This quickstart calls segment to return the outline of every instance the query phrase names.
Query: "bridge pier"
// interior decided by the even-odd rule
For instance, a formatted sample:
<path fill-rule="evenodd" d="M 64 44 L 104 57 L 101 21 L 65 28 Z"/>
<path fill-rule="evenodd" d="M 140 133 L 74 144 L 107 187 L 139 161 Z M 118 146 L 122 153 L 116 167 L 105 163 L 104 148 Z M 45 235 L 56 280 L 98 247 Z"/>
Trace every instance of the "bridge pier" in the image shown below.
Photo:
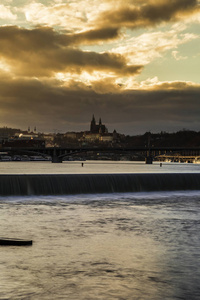
<path fill-rule="evenodd" d="M 152 164 L 153 162 L 152 152 L 151 143 L 151 134 L 149 131 L 148 140 L 148 149 L 146 153 L 145 162 L 147 164 Z M 154 157 L 155 155 L 155 150 L 154 152 Z"/>
<path fill-rule="evenodd" d="M 62 158 L 57 155 L 55 147 L 53 152 L 52 159 L 52 163 L 62 163 Z"/>
<path fill-rule="evenodd" d="M 145 163 L 148 164 L 152 164 L 153 163 L 153 159 L 152 156 L 147 156 L 145 159 Z"/>
<path fill-rule="evenodd" d="M 52 163 L 62 163 L 63 162 L 62 159 L 57 156 L 53 156 L 52 159 Z"/>

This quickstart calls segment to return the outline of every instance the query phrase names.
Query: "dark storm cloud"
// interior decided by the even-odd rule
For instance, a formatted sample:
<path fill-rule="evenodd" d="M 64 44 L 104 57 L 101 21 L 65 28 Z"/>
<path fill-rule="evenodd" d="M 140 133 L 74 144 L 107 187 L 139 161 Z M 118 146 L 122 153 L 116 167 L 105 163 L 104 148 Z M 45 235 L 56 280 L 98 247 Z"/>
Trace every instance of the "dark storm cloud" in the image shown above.
<path fill-rule="evenodd" d="M 105 122 L 111 130 L 115 128 L 122 133 L 134 134 L 143 129 L 144 131 L 157 129 L 157 131 L 162 130 L 175 130 L 186 127 L 184 128 L 199 130 L 200 122 L 200 86 L 192 86 L 179 83 L 175 86 L 161 87 L 157 90 L 145 91 L 138 90 L 132 91 L 118 91 L 110 93 L 99 94 L 94 91 L 93 87 L 87 87 L 82 84 L 78 85 L 72 82 L 70 86 L 66 87 L 61 86 L 59 81 L 49 81 L 43 82 L 36 80 L 12 79 L 0 77 L 0 99 L 1 113 L 0 118 L 3 125 L 12 126 L 16 124 L 24 129 L 24 125 L 37 124 L 38 130 L 47 131 L 57 128 L 63 132 L 70 130 L 85 130 L 89 129 L 89 122 L 93 113 L 98 116 L 102 116 Z"/>
<path fill-rule="evenodd" d="M 106 26 L 106 24 L 111 24 L 114 26 L 134 28 L 140 27 L 153 26 L 158 24 L 162 22 L 174 21 L 178 19 L 183 16 L 193 13 L 199 9 L 198 2 L 197 0 L 172 0 L 168 1 L 164 0 L 158 0 L 154 1 L 144 1 L 138 3 L 141 5 L 135 6 L 135 1 L 133 1 L 133 5 L 131 5 L 131 1 L 129 1 L 128 5 L 122 1 L 120 6 L 116 6 L 117 8 L 111 11 L 107 11 L 103 12 L 99 17 L 98 15 L 97 23 L 102 26 Z"/>
<path fill-rule="evenodd" d="M 120 37 L 120 29 L 117 27 L 109 27 L 105 28 L 99 28 L 86 31 L 82 32 L 81 33 L 72 35 L 68 35 L 69 41 L 74 44 L 78 44 L 82 43 L 83 44 L 87 44 L 100 43 L 112 40 Z"/>
<path fill-rule="evenodd" d="M 120 36 L 120 32 L 118 27 L 99 28 L 95 29 L 88 30 L 78 33 L 62 33 L 56 32 L 53 28 L 49 27 L 42 27 L 40 26 L 34 29 L 30 29 L 22 28 L 15 26 L 2 26 L 0 29 L 0 41 L 8 44 L 10 40 L 11 46 L 13 42 L 16 47 L 20 49 L 23 47 L 24 51 L 30 50 L 35 51 L 48 48 L 52 48 L 72 46 L 75 44 L 87 44 L 96 43 L 104 41 L 107 41 L 118 38 Z"/>
<path fill-rule="evenodd" d="M 119 54 L 105 53 L 98 53 L 90 51 L 83 51 L 77 48 L 70 47 L 69 36 L 62 34 L 60 34 L 49 28 L 39 28 L 31 30 L 19 28 L 15 26 L 9 27 L 0 27 L 0 58 L 3 58 L 10 66 L 12 71 L 19 75 L 19 74 L 29 76 L 52 76 L 56 72 L 67 72 L 80 73 L 83 71 L 91 72 L 104 70 L 118 74 L 126 75 L 131 74 L 136 74 L 141 71 L 142 66 L 127 65 L 126 58 Z M 95 34 L 91 31 L 87 33 L 87 39 L 95 39 Z M 80 34 L 73 39 L 75 40 L 84 39 L 83 35 Z M 102 31 L 98 32 L 99 37 L 102 37 Z M 117 32 L 113 29 L 114 34 Z"/>

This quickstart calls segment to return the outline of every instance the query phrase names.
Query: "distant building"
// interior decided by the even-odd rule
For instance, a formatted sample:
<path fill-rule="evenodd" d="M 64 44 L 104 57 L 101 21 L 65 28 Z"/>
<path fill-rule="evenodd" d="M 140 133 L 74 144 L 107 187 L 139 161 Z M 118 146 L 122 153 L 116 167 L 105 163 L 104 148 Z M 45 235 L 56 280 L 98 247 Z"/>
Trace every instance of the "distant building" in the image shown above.
<path fill-rule="evenodd" d="M 16 133 L 13 137 L 7 140 L 6 140 L 2 143 L 2 147 L 30 147 L 41 148 L 45 147 L 45 140 L 37 136 L 39 135 L 25 134 L 19 133 L 21 134 Z"/>
<path fill-rule="evenodd" d="M 103 124 L 102 123 L 101 118 L 99 119 L 99 123 L 97 124 L 95 119 L 94 114 L 90 125 L 90 131 L 85 131 L 81 138 L 80 137 L 80 141 L 84 142 L 95 143 L 112 143 L 117 141 L 118 135 L 115 129 L 113 133 L 108 133 L 108 131 L 107 127 Z"/>
<path fill-rule="evenodd" d="M 99 141 L 102 142 L 113 142 L 113 134 L 107 134 L 100 136 Z"/>
<path fill-rule="evenodd" d="M 99 124 L 96 124 L 96 121 L 94 115 L 93 116 L 90 126 L 90 133 L 98 133 L 103 134 L 108 133 L 108 130 L 104 124 L 103 125 L 100 117 L 99 122 Z"/>
<path fill-rule="evenodd" d="M 83 135 L 83 139 L 86 141 L 92 142 L 99 141 L 101 135 L 99 134 L 101 133 L 93 133 L 87 132 Z"/>
<path fill-rule="evenodd" d="M 78 133 L 76 132 L 66 132 L 64 135 L 65 138 L 74 140 L 78 139 Z"/>
<path fill-rule="evenodd" d="M 54 134 L 48 133 L 50 134 L 42 134 L 42 137 L 45 141 L 45 147 L 53 147 L 54 145 Z"/>

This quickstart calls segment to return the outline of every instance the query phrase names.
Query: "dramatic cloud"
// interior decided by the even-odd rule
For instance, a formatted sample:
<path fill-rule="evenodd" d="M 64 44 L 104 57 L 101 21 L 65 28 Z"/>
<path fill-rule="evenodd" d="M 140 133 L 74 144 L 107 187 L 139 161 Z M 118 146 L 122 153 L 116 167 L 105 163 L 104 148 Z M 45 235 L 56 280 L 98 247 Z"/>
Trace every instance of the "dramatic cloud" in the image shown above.
<path fill-rule="evenodd" d="M 19 10 L 24 13 L 28 22 L 35 24 L 47 24 L 50 26 L 70 27 L 72 31 L 80 30 L 84 27 L 90 28 L 103 27 L 109 27 L 112 25 L 120 27 L 124 27 L 135 28 L 140 27 L 153 26 L 163 22 L 175 21 L 184 17 L 188 17 L 189 15 L 193 15 L 199 11 L 198 4 L 200 3 L 196 0 L 173 0 L 169 1 L 163 0 L 105 0 L 101 1 L 95 0 L 79 0 L 70 2 L 62 1 L 52 1 L 48 3 L 41 1 L 31 1 Z"/>
<path fill-rule="evenodd" d="M 72 82 L 70 86 L 65 87 L 60 85 L 60 82 L 51 80 L 45 81 L 19 79 L 3 78 L 0 78 L 1 91 L 0 102 L 1 109 L 0 116 L 2 126 L 5 123 L 11 126 L 18 124 L 21 126 L 35 125 L 42 130 L 47 131 L 54 131 L 55 128 L 63 132 L 70 130 L 75 130 L 81 127 L 87 131 L 89 122 L 93 113 L 103 117 L 104 122 L 106 122 L 110 130 L 117 129 L 118 131 L 130 133 L 141 133 L 142 130 L 146 131 L 151 130 L 167 130 L 171 131 L 185 127 L 198 130 L 200 123 L 199 115 L 200 113 L 200 85 L 193 85 L 190 83 L 179 82 L 173 83 L 167 82 L 157 84 L 149 90 L 137 90 L 123 91 L 113 86 L 112 92 L 100 94 L 95 91 L 96 87 L 88 87 L 83 85 L 77 86 L 76 82 Z M 112 84 L 111 82 L 108 90 L 110 90 Z M 11 113 L 13 118 L 8 118 Z M 160 124 L 158 129 L 157 123 Z"/>
<path fill-rule="evenodd" d="M 2 5 L 0 5 L 0 19 L 4 19 L 5 20 L 7 19 L 12 20 L 16 20 L 17 18 L 17 16 L 11 12 L 11 11 L 10 7 Z"/>
<path fill-rule="evenodd" d="M 101 15 L 97 17 L 97 23 L 106 26 L 106 24 L 112 24 L 115 26 L 134 28 L 150 26 L 154 26 L 159 23 L 173 21 L 177 20 L 184 16 L 192 14 L 199 10 L 198 4 L 198 0 L 173 0 L 169 1 L 161 0 L 153 1 L 129 1 L 130 5 L 129 6 L 123 3 L 119 6 L 112 10 L 104 11 Z"/>
<path fill-rule="evenodd" d="M 95 70 L 104 70 L 108 72 L 112 72 L 123 75 L 136 74 L 141 71 L 142 66 L 128 65 L 126 59 L 121 54 L 107 53 L 100 53 L 89 51 L 83 51 L 77 48 L 73 48 L 68 46 L 71 42 L 72 38 L 63 34 L 59 34 L 49 28 L 39 28 L 31 30 L 21 29 L 12 25 L 11 27 L 0 27 L 0 41 L 1 45 L 0 52 L 0 58 L 4 59 L 6 63 L 10 65 L 11 70 L 17 74 L 29 76 L 53 76 L 53 73 L 60 72 L 71 72 L 80 73 L 84 70 L 91 73 Z M 93 38 L 93 34 L 89 31 L 88 38 Z M 75 37 L 75 40 L 84 38 L 80 35 Z"/>
<path fill-rule="evenodd" d="M 31 1 L 31 3 L 27 3 L 24 7 L 20 8 L 20 11 L 24 13 L 26 18 L 26 21 L 33 24 L 37 24 L 53 26 L 57 26 L 61 27 L 68 28 L 73 32 L 79 31 L 83 28 L 91 28 L 90 24 L 94 18 L 99 13 L 104 10 L 106 6 L 105 1 L 91 0 L 74 0 L 72 1 L 55 1 L 48 1 L 41 3 L 43 1 Z"/>
<path fill-rule="evenodd" d="M 172 49 L 177 49 L 181 45 L 200 38 L 200 36 L 195 34 L 181 33 L 177 30 L 172 29 L 166 32 L 158 31 L 144 33 L 139 36 L 131 38 L 127 40 L 121 45 L 114 49 L 112 49 L 112 52 L 117 53 L 122 53 L 126 57 L 127 57 L 132 64 L 141 64 L 145 65 L 149 63 L 155 59 L 161 57 L 163 53 Z M 181 59 L 180 56 L 177 56 L 178 52 L 176 50 L 172 52 L 173 56 L 177 59 Z"/>
<path fill-rule="evenodd" d="M 200 0 L 101 0 L 54 0 L 50 1 L 42 0 L 2 0 L 0 6 L 0 112 L 1 126 L 10 126 L 24 128 L 36 125 L 40 131 L 54 131 L 55 128 L 64 132 L 71 130 L 87 130 L 92 115 L 101 116 L 110 130 L 116 129 L 123 133 L 141 133 L 145 131 L 174 130 L 185 128 L 199 130 L 200 126 L 200 99 L 199 64 L 200 63 L 199 46 Z"/>
<path fill-rule="evenodd" d="M 71 35 L 68 35 L 69 43 L 71 39 L 71 43 L 78 44 L 82 43 L 83 44 L 88 44 L 101 43 L 119 38 L 121 36 L 119 28 L 116 28 L 112 27 L 110 28 L 103 28 L 90 30 L 86 31 L 76 34 L 69 36 Z"/>

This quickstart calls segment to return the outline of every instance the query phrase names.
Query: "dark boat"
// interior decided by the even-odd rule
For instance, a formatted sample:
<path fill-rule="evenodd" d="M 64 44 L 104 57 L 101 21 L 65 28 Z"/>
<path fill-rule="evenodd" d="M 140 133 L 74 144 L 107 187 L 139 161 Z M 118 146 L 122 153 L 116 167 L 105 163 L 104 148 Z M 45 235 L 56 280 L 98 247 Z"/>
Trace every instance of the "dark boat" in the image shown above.
<path fill-rule="evenodd" d="M 19 239 L 7 238 L 0 238 L 0 247 L 1 245 L 4 246 L 28 246 L 32 245 L 32 240 L 23 240 Z"/>

